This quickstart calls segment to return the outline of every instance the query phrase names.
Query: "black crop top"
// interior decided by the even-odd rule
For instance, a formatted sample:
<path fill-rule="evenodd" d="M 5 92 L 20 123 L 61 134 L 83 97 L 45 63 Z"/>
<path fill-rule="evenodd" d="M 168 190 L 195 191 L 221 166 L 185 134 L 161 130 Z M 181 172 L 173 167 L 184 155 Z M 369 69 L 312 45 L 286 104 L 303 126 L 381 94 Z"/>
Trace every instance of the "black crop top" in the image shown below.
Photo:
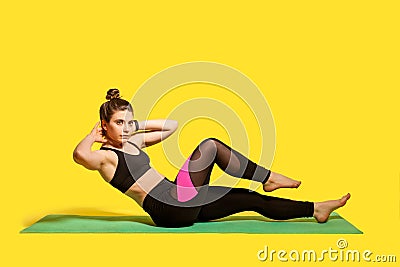
<path fill-rule="evenodd" d="M 127 141 L 128 143 L 133 145 L 139 150 L 139 154 L 137 155 L 126 153 L 117 149 L 106 147 L 102 147 L 99 149 L 108 150 L 112 150 L 117 154 L 118 158 L 118 163 L 113 177 L 110 183 L 111 185 L 119 190 L 124 193 L 145 173 L 151 168 L 149 164 L 150 163 L 150 159 L 147 154 L 137 147 L 133 142 Z"/>

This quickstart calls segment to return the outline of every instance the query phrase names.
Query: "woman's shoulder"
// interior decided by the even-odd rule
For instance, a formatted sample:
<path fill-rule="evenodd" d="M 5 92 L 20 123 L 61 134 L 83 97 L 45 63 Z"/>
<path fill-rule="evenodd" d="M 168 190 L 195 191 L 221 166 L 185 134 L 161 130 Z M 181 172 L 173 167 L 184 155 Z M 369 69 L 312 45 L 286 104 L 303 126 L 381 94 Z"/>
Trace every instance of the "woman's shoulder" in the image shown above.
<path fill-rule="evenodd" d="M 103 166 L 111 164 L 116 166 L 118 162 L 118 155 L 114 152 L 112 148 L 104 147 L 100 147 L 99 150 L 94 150 L 100 155 L 102 155 L 99 157 L 102 157 L 102 163 L 101 165 Z"/>
<path fill-rule="evenodd" d="M 116 153 L 114 153 L 114 151 L 116 152 L 120 151 L 118 149 L 110 147 L 101 146 L 98 150 L 96 150 L 97 153 L 102 154 L 105 158 L 106 159 L 110 157 L 113 158 L 115 158 Z"/>
<path fill-rule="evenodd" d="M 111 151 L 103 150 L 98 149 L 100 150 L 94 150 L 87 153 L 82 153 L 77 156 L 74 156 L 74 160 L 79 164 L 90 170 L 100 170 L 103 166 L 113 162 L 116 159 L 112 157 L 112 153 Z"/>

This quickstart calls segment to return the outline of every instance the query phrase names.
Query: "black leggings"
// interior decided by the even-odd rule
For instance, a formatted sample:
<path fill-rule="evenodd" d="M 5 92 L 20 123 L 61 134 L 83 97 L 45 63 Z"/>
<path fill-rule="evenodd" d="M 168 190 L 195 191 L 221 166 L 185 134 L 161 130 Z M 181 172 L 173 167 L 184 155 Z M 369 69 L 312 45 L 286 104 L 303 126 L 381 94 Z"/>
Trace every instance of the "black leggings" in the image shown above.
<path fill-rule="evenodd" d="M 166 178 L 150 191 L 143 201 L 143 209 L 149 214 L 156 225 L 164 227 L 180 227 L 193 225 L 193 223 L 213 220 L 244 211 L 254 211 L 266 217 L 279 220 L 303 217 L 312 217 L 314 210 L 314 203 L 306 201 L 297 201 L 264 195 L 244 188 L 235 188 L 219 186 L 210 186 L 209 182 L 212 170 L 215 162 L 223 171 L 233 176 L 264 183 L 268 180 L 271 172 L 247 158 L 221 141 L 215 138 L 207 138 L 200 143 L 189 157 L 177 175 L 175 181 L 171 182 Z"/>

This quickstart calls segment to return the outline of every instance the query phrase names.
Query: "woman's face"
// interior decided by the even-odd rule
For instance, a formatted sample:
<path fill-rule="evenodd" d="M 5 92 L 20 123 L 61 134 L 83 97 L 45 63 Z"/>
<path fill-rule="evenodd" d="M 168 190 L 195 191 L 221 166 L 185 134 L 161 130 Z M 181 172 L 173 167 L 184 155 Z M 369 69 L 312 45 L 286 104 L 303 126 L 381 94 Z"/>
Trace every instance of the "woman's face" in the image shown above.
<path fill-rule="evenodd" d="M 126 110 L 124 111 L 118 111 L 113 114 L 109 123 L 102 119 L 102 126 L 106 133 L 106 138 L 111 141 L 120 142 L 124 143 L 130 138 L 132 134 L 135 129 L 135 125 L 133 120 L 133 116 L 132 112 Z"/>

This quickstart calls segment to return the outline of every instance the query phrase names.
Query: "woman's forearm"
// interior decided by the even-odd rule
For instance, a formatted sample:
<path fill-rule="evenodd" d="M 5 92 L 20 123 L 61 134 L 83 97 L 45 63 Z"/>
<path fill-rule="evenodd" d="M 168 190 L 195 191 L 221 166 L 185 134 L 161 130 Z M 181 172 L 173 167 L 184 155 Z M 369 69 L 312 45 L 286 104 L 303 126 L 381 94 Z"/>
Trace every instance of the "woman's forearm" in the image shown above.
<path fill-rule="evenodd" d="M 178 122 L 174 120 L 166 119 L 156 119 L 154 120 L 147 120 L 138 122 L 139 124 L 139 130 L 142 130 L 147 131 L 144 135 L 144 141 L 143 146 L 150 146 L 158 143 L 164 140 L 170 136 L 175 132 L 178 127 Z"/>
<path fill-rule="evenodd" d="M 139 126 L 139 130 L 159 131 L 174 131 L 176 130 L 178 126 L 178 122 L 176 120 L 166 119 L 158 119 L 154 120 L 150 120 L 138 121 Z"/>

